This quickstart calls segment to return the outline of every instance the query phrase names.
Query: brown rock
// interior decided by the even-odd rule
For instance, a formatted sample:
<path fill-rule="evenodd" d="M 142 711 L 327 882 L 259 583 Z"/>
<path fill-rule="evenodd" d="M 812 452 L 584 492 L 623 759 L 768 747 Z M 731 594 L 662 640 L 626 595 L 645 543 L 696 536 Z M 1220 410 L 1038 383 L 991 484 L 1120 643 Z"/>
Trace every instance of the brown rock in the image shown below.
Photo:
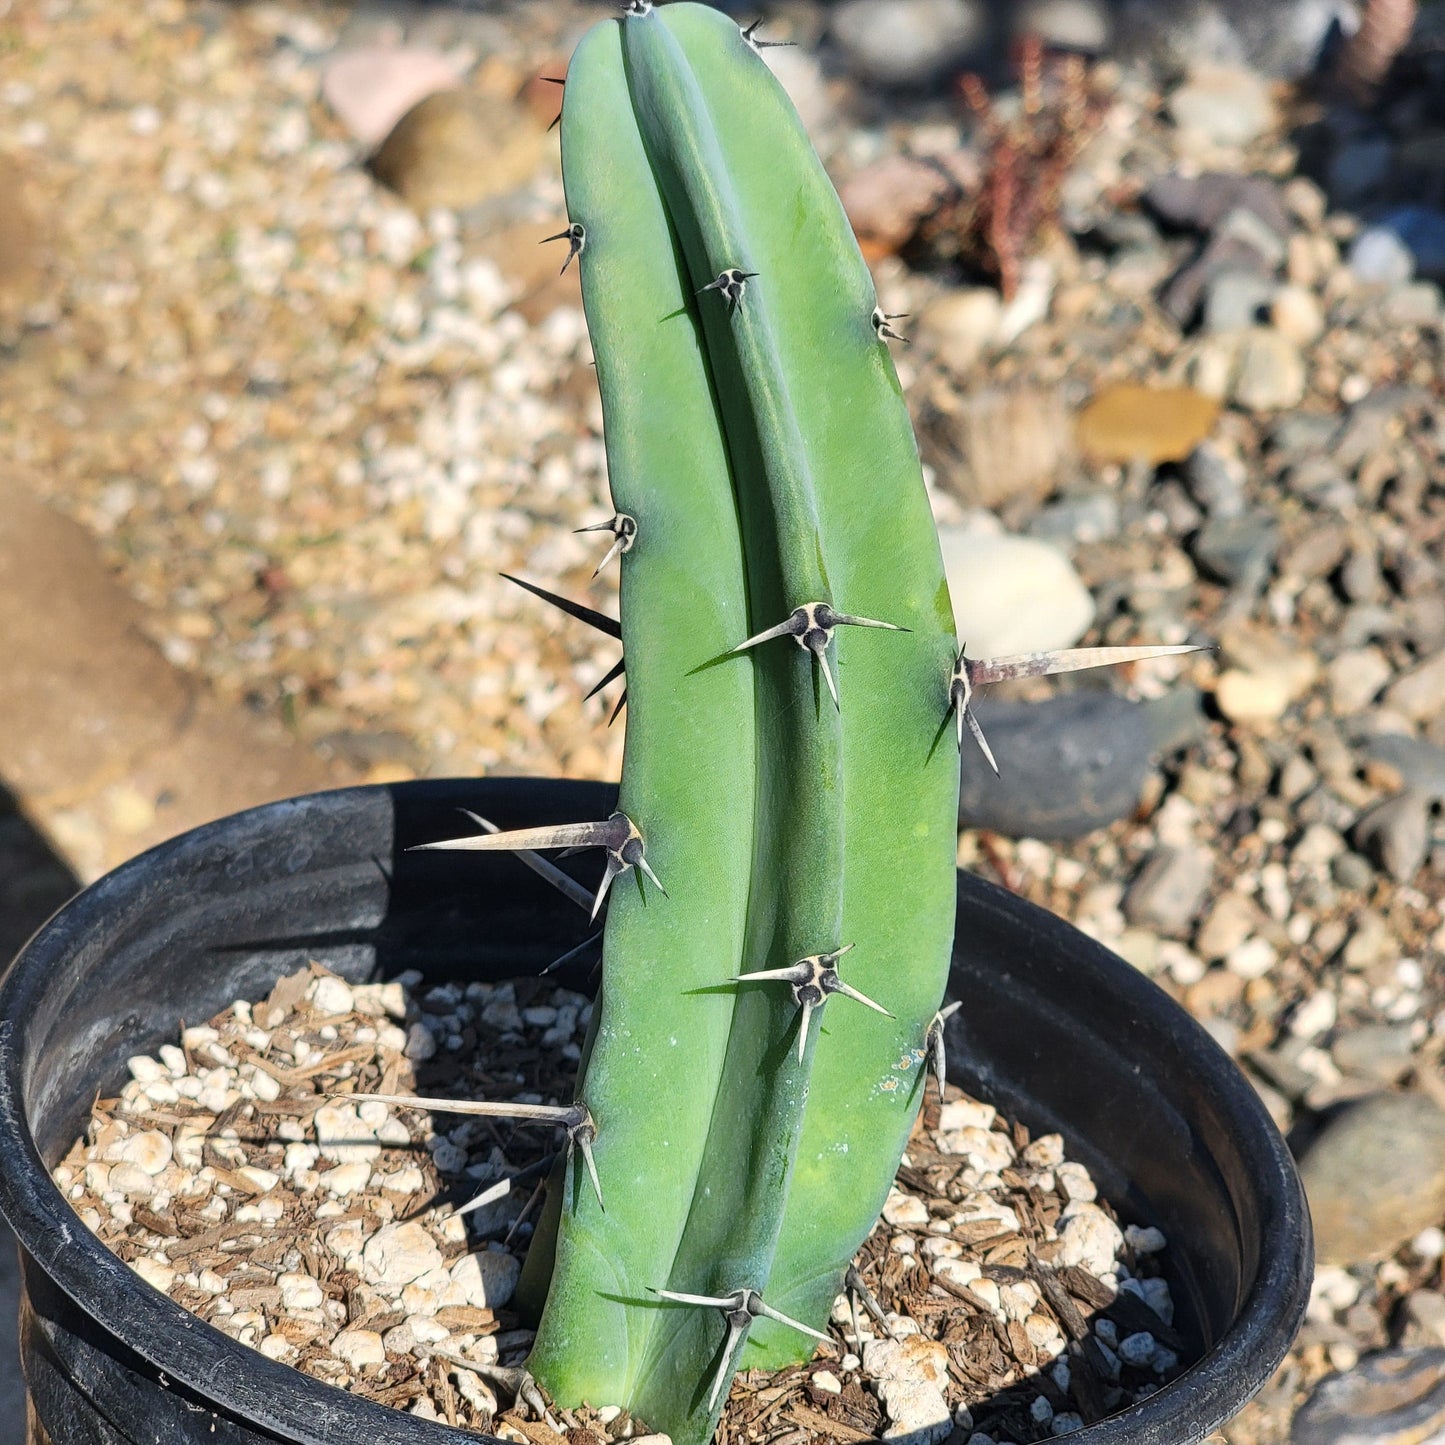
<path fill-rule="evenodd" d="M 443 209 L 463 210 L 522 186 L 535 174 L 544 153 L 545 134 L 520 107 L 502 98 L 459 90 L 431 94 L 402 116 L 370 161 L 373 174 L 417 210 Z"/>
<path fill-rule="evenodd" d="M 1077 439 L 1083 451 L 1096 460 L 1129 463 L 1141 461 L 1154 465 L 1183 460 L 1211 432 L 1220 411 L 1219 401 L 1189 387 L 1154 388 L 1135 384 L 1120 384 L 1104 388 L 1077 418 Z"/>
<path fill-rule="evenodd" d="M 937 469 L 941 480 L 968 504 L 994 509 L 1016 499 L 1041 500 L 1056 488 L 1074 462 L 1067 411 L 1062 399 L 1052 388 L 991 389 L 962 396 L 950 386 L 936 386 L 921 419 L 922 443 L 927 457 Z"/>

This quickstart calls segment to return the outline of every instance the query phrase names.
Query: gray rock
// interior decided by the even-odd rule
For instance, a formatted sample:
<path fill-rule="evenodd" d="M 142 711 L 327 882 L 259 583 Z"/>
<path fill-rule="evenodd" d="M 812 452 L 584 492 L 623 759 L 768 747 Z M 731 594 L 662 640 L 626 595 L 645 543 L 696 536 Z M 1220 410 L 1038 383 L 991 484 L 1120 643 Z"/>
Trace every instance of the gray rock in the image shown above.
<path fill-rule="evenodd" d="M 1275 184 L 1264 177 L 1225 172 L 1207 172 L 1197 175 L 1172 172 L 1153 181 L 1143 195 L 1144 202 L 1159 218 L 1172 226 L 1212 233 L 1233 211 L 1248 210 L 1272 231 L 1280 243 L 1286 242 L 1292 228 L 1289 216 Z"/>
<path fill-rule="evenodd" d="M 1303 1155 L 1299 1165 L 1314 1222 L 1317 1262 L 1328 1265 L 1345 1265 L 1384 1258 L 1426 1226 L 1438 1223 L 1445 1211 L 1445 1113 L 1431 1099 L 1415 1094 L 1377 1094 L 1341 1111 L 1318 1134 Z"/>
<path fill-rule="evenodd" d="M 1403 241 L 1391 229 L 1373 225 L 1359 233 L 1350 248 L 1348 263 L 1350 270 L 1359 281 L 1372 285 L 1399 287 L 1411 281 L 1415 272 L 1415 258 Z"/>
<path fill-rule="evenodd" d="M 1128 921 L 1137 926 L 1150 928 L 1169 937 L 1181 937 L 1187 934 L 1203 903 L 1213 877 L 1214 861 L 1212 853 L 1203 847 L 1175 847 L 1164 845 L 1157 848 L 1128 888 L 1123 901 L 1123 910 Z"/>
<path fill-rule="evenodd" d="M 1153 758 L 1180 746 L 1203 732 L 1205 725 L 1197 692 L 1181 686 L 1157 701 L 1139 703 L 1102 690 L 1078 689 L 1033 704 L 980 701 L 976 712 L 1001 769 L 995 777 L 975 748 L 966 751 L 962 768 L 959 813 L 960 826 L 990 830 L 1007 836 L 1059 840 L 1078 838 L 1129 815 L 1136 807 Z"/>
<path fill-rule="evenodd" d="M 1346 852 L 1336 856 L 1331 865 L 1331 874 L 1335 881 L 1342 887 L 1363 892 L 1374 884 L 1374 869 L 1368 859 L 1355 852 Z"/>
<path fill-rule="evenodd" d="M 1235 517 L 1244 509 L 1246 474 L 1244 465 L 1238 458 L 1223 451 L 1211 442 L 1203 442 L 1190 456 L 1184 464 L 1182 475 L 1191 497 L 1213 518 Z"/>
<path fill-rule="evenodd" d="M 1232 331 L 1252 326 L 1268 319 L 1268 312 L 1277 289 L 1276 283 L 1251 271 L 1226 270 L 1211 278 L 1205 289 L 1203 315 L 1203 329 L 1215 333 Z"/>
<path fill-rule="evenodd" d="M 1278 546 L 1278 528 L 1272 516 L 1266 513 L 1247 513 L 1242 515 L 1211 518 L 1192 540 L 1191 553 L 1200 568 L 1219 582 L 1257 592 L 1266 580 Z"/>
<path fill-rule="evenodd" d="M 1288 457 L 1303 456 L 1318 457 L 1320 453 L 1326 451 L 1339 429 L 1339 421 L 1335 416 L 1316 413 L 1295 413 L 1281 418 L 1270 428 L 1269 439 L 1271 449 Z"/>
<path fill-rule="evenodd" d="M 1103 491 L 1064 497 L 1045 506 L 1029 524 L 1027 534 L 1044 541 L 1054 542 L 1087 543 L 1109 539 L 1118 535 L 1121 525 L 1121 512 L 1118 499 L 1111 493 Z"/>
<path fill-rule="evenodd" d="M 1350 1370 L 1324 1378 L 1295 1416 L 1291 1429 L 1291 1445 L 1425 1445 L 1441 1439 L 1445 1426 L 1445 1348 L 1396 1348 L 1367 1356 Z"/>
<path fill-rule="evenodd" d="M 1393 880 L 1402 883 L 1411 881 L 1424 863 L 1430 840 L 1430 815 L 1428 799 L 1414 791 L 1405 790 L 1369 809 L 1358 821 L 1353 832 L 1354 844 Z"/>
<path fill-rule="evenodd" d="M 834 12 L 830 34 L 852 69 L 861 78 L 885 86 L 925 85 L 943 78 L 986 40 L 987 20 L 981 8 L 970 0 L 845 0 Z"/>
<path fill-rule="evenodd" d="M 1386 763 L 1399 771 L 1407 787 L 1432 799 L 1445 798 L 1445 750 L 1425 740 L 1401 734 L 1383 734 L 1368 739 L 1361 745 L 1365 758 Z"/>
<path fill-rule="evenodd" d="M 1413 1052 L 1410 1026 L 1406 1024 L 1367 1023 L 1354 1027 L 1337 1038 L 1331 1047 L 1331 1057 L 1338 1068 L 1344 1073 L 1371 1080 L 1384 1088 L 1397 1083 L 1412 1066 Z"/>

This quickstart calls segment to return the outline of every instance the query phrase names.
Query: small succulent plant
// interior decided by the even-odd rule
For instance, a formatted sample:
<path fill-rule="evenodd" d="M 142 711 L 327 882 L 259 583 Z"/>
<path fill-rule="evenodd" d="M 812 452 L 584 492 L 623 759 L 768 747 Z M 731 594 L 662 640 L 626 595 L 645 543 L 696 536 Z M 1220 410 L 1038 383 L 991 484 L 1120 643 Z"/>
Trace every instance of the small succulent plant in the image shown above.
<path fill-rule="evenodd" d="M 558 1108 L 436 1102 L 438 1107 L 525 1116 L 567 1131 L 522 1283 L 540 1318 L 529 1370 L 560 1405 L 619 1403 L 682 1445 L 708 1440 L 739 1366 L 777 1366 L 808 1357 L 888 1192 L 932 1065 L 943 1071 L 941 1003 L 953 944 L 959 751 L 968 727 L 986 750 L 971 704 L 977 684 L 1185 649 L 1103 649 L 975 662 L 962 654 L 909 418 L 888 348 L 894 333 L 834 192 L 788 99 L 761 59 L 757 34 L 698 4 L 632 3 L 620 19 L 600 24 L 580 42 L 565 79 L 561 140 L 569 219 L 557 236 L 578 266 L 602 395 L 614 515 L 604 561 L 621 565 L 621 625 L 573 602 L 566 609 L 622 638 L 628 732 L 618 809 L 609 818 L 502 834 L 491 827 L 429 847 L 516 850 L 578 898 L 579 888 L 536 850 L 597 848 L 605 861 L 596 894 L 579 898 L 594 918 L 606 905 L 601 985 L 573 1105 Z"/>

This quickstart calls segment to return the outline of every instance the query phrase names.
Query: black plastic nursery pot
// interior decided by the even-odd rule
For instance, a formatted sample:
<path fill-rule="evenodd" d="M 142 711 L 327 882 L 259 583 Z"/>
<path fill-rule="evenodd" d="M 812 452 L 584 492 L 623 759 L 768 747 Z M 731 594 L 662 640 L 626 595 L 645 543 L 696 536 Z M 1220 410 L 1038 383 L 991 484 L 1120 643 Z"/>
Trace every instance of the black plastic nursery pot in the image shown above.
<path fill-rule="evenodd" d="M 535 973 L 582 937 L 580 913 L 507 855 L 404 852 L 409 845 L 447 835 L 463 805 L 509 827 L 607 816 L 616 791 L 602 784 L 495 779 L 356 788 L 263 807 L 195 830 L 124 865 L 71 902 L 36 936 L 0 983 L 0 1206 L 23 1247 L 22 1356 L 30 1398 L 30 1441 L 66 1445 L 193 1441 L 443 1445 L 464 1433 L 362 1400 L 262 1356 L 182 1311 L 110 1254 L 77 1219 L 47 1172 L 85 1126 L 97 1091 L 114 1092 L 126 1078 L 125 1059 L 174 1039 L 181 1022 L 207 1019 L 237 998 L 261 999 L 277 979 L 314 958 L 356 982 L 416 968 L 431 979 L 497 979 Z M 1081 1445 L 1193 1445 L 1229 1418 L 1265 1383 L 1289 1347 L 1308 1299 L 1312 1250 L 1307 1208 L 1289 1153 L 1251 1088 L 1206 1033 L 1147 978 L 1057 918 L 979 880 L 961 874 L 951 996 L 965 1004 L 950 1020 L 947 1060 L 955 1081 L 1037 1132 L 1058 1130 L 1126 1220 L 1164 1230 L 1177 1324 L 1196 1363 L 1150 1398 L 1070 1436 Z"/>

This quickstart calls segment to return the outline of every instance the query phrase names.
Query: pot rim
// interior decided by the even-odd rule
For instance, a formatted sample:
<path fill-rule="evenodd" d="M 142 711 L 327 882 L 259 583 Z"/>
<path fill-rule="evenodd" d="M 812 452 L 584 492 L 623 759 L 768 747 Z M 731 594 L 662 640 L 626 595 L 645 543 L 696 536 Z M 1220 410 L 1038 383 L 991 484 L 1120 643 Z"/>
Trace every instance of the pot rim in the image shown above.
<path fill-rule="evenodd" d="M 322 808 L 343 814 L 380 795 L 436 793 L 445 787 L 542 784 L 554 788 L 601 788 L 595 783 L 501 777 L 355 786 L 267 804 L 202 825 L 132 858 L 79 893 L 35 933 L 0 981 L 0 1207 L 26 1253 L 79 1309 L 214 1414 L 234 1416 L 306 1445 L 354 1445 L 359 1431 L 417 1445 L 445 1445 L 462 1437 L 488 1445 L 506 1445 L 496 1437 L 461 1431 L 377 1404 L 273 1361 L 200 1320 L 140 1279 L 87 1229 L 51 1179 L 22 1113 L 18 1020 L 26 1019 L 58 965 L 113 906 L 146 888 L 156 869 L 225 840 L 240 824 L 278 823 L 298 810 Z M 1240 1144 L 1263 1205 L 1258 1269 L 1231 1323 L 1201 1358 L 1147 1398 L 1072 1434 L 1083 1445 L 1178 1445 L 1204 1436 L 1234 1415 L 1266 1383 L 1290 1346 L 1308 1301 L 1313 1245 L 1305 1197 L 1288 1150 L 1255 1091 L 1203 1027 L 1134 968 L 1057 916 L 967 874 L 959 873 L 959 905 L 993 906 L 1025 918 L 1041 947 L 1082 952 L 1094 968 L 1105 970 L 1122 1003 L 1158 1015 L 1164 999 L 1178 1044 L 1203 1071 L 1200 1078 Z"/>

